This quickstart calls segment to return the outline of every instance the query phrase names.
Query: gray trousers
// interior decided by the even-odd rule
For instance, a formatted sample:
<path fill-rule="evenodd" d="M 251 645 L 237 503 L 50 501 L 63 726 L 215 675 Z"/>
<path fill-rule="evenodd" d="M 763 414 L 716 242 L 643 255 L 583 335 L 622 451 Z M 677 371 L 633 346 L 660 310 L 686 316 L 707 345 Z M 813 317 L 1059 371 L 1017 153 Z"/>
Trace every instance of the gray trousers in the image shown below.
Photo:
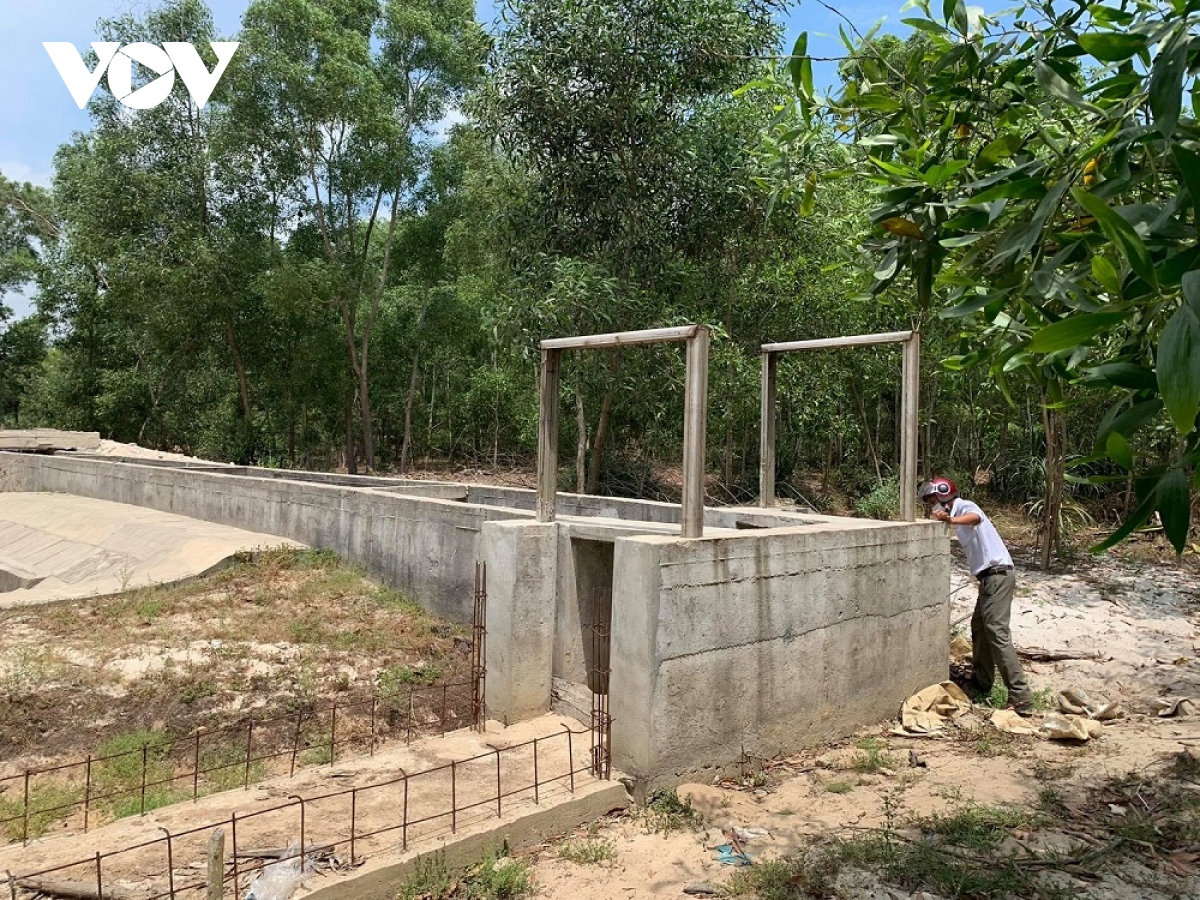
<path fill-rule="evenodd" d="M 981 691 L 991 691 L 997 667 L 1007 688 L 1010 702 L 1016 705 L 1032 703 L 1032 692 L 1026 680 L 1012 641 L 1010 628 L 1011 610 L 1015 587 L 1015 572 L 1009 571 L 990 575 L 980 580 L 978 597 L 972 620 L 973 676 Z"/>

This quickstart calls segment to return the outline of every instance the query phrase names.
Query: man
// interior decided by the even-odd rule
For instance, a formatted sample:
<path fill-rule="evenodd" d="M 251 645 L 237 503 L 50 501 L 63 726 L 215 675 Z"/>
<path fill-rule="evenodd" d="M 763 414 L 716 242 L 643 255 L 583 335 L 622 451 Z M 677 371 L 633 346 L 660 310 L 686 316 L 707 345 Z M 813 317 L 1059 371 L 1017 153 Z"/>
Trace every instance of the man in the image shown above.
<path fill-rule="evenodd" d="M 1015 586 L 1015 577 L 1012 558 L 994 526 L 977 504 L 959 497 L 954 482 L 944 478 L 934 478 L 921 487 L 920 496 L 933 518 L 954 525 L 971 573 L 979 581 L 979 593 L 972 620 L 973 677 L 976 688 L 986 696 L 993 686 L 995 669 L 999 668 L 1003 680 L 1008 689 L 1009 706 L 1023 716 L 1032 713 L 1033 697 L 1012 642 L 1010 629 L 1011 609 Z"/>

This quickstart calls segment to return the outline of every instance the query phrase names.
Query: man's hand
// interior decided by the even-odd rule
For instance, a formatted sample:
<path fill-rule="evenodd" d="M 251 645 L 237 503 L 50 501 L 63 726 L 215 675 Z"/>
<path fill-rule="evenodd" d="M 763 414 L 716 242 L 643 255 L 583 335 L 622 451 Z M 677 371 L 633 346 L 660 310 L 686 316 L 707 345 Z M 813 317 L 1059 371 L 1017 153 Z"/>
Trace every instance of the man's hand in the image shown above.
<path fill-rule="evenodd" d="M 943 508 L 938 507 L 933 509 L 931 514 L 934 519 L 944 522 L 950 522 L 951 516 L 949 512 Z"/>

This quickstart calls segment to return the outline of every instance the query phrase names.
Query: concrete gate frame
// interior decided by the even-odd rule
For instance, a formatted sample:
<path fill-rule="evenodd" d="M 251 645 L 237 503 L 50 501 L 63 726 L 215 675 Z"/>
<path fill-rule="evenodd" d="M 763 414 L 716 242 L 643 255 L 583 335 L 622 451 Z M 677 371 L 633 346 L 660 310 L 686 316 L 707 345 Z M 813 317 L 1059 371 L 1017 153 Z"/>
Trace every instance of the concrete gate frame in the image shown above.
<path fill-rule="evenodd" d="M 918 423 L 920 336 L 919 330 L 904 331 L 766 344 L 761 345 L 762 373 L 760 435 L 759 506 L 766 508 L 774 507 L 775 500 L 776 424 L 776 381 L 778 357 L 785 352 L 899 343 L 903 345 L 902 369 L 900 489 L 901 519 L 916 522 L 917 427 Z"/>
<path fill-rule="evenodd" d="M 686 342 L 685 409 L 683 443 L 683 485 L 681 509 L 681 535 L 686 538 L 703 537 L 704 495 L 703 489 L 707 407 L 709 329 L 701 324 L 676 327 L 550 339 L 541 341 L 542 358 L 540 392 L 537 488 L 537 522 L 555 522 L 557 484 L 559 387 L 562 351 L 567 350 L 583 350 L 678 342 Z"/>

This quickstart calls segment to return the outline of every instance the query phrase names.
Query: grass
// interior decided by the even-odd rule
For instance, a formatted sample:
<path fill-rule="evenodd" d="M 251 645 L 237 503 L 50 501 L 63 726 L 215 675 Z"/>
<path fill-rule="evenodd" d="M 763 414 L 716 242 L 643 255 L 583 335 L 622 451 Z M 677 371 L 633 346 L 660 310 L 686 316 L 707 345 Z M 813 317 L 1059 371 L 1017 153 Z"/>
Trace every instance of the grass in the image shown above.
<path fill-rule="evenodd" d="M 401 885 L 396 900 L 517 900 L 533 893 L 533 879 L 528 863 L 498 854 L 489 855 L 479 863 L 464 872 L 452 872 L 447 869 L 442 853 L 418 858 L 414 873 Z"/>
<path fill-rule="evenodd" d="M 646 805 L 645 816 L 647 827 L 651 832 L 667 834 L 677 831 L 695 831 L 703 825 L 703 819 L 699 812 L 692 806 L 690 799 L 681 799 L 675 788 L 655 794 Z"/>
<path fill-rule="evenodd" d="M 83 789 L 77 786 L 53 781 L 30 785 L 28 828 L 27 837 L 31 839 L 41 837 L 54 824 L 70 816 L 83 796 Z M 1 827 L 8 841 L 12 842 L 21 841 L 26 829 L 24 818 L 24 793 L 22 788 L 15 797 L 9 799 L 0 794 L 0 820 L 9 820 Z"/>
<path fill-rule="evenodd" d="M 854 786 L 848 782 L 838 781 L 833 781 L 824 783 L 825 791 L 836 794 L 846 794 L 850 793 L 854 790 Z"/>
<path fill-rule="evenodd" d="M 115 736 L 101 743 L 95 755 L 102 760 L 94 766 L 93 796 L 99 797 L 101 807 L 106 808 L 112 818 L 118 819 L 163 807 L 190 798 L 190 793 L 174 783 L 175 767 L 167 754 L 170 747 L 170 737 L 163 732 L 141 730 Z M 143 776 L 146 787 L 143 792 Z"/>
<path fill-rule="evenodd" d="M 568 840 L 558 847 L 558 857 L 579 865 L 590 865 L 613 864 L 616 860 L 616 850 L 615 845 L 612 841 L 594 838 Z"/>
<path fill-rule="evenodd" d="M 380 692 L 384 694 L 391 694 L 400 693 L 404 688 L 412 686 L 429 686 L 437 683 L 444 673 L 442 667 L 436 664 L 396 666 L 386 669 L 377 676 L 377 682 Z"/>
<path fill-rule="evenodd" d="M 857 740 L 855 745 L 859 751 L 851 761 L 850 768 L 857 772 L 865 774 L 873 774 L 886 769 L 896 769 L 899 765 L 899 761 L 887 751 L 886 742 L 878 738 L 868 737 Z"/>
<path fill-rule="evenodd" d="M 936 813 L 928 817 L 918 819 L 913 822 L 923 833 L 939 837 L 950 844 L 974 850 L 987 850 L 995 848 L 1016 829 L 1030 827 L 1035 821 L 1031 814 L 1014 806 L 1002 805 L 989 806 L 968 803 L 950 814 Z"/>

